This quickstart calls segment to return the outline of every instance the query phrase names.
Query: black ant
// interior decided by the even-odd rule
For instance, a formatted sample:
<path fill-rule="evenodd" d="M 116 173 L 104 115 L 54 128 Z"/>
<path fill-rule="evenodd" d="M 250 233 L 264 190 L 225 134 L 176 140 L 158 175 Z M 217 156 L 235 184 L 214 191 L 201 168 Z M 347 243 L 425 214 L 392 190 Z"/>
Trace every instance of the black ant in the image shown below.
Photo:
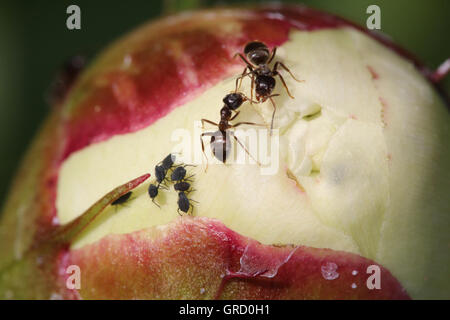
<path fill-rule="evenodd" d="M 251 103 L 253 96 L 253 88 L 255 87 L 256 98 L 258 102 L 264 102 L 268 99 L 270 100 L 274 108 L 271 123 L 271 130 L 272 132 L 274 116 L 276 111 L 276 106 L 272 98 L 279 95 L 271 93 L 275 87 L 275 76 L 279 76 L 280 79 L 288 94 L 292 99 L 294 98 L 289 91 L 284 79 L 278 71 L 279 66 L 288 72 L 295 81 L 302 82 L 302 80 L 298 80 L 284 64 L 279 61 L 275 62 L 272 70 L 268 65 L 275 56 L 277 47 L 274 47 L 271 53 L 265 43 L 258 41 L 251 41 L 246 44 L 244 50 L 245 57 L 240 53 L 236 53 L 235 56 L 237 55 L 245 62 L 246 66 L 243 72 L 236 80 L 236 91 L 241 87 L 242 79 L 246 76 L 251 77 Z"/>
<path fill-rule="evenodd" d="M 220 122 L 218 123 L 205 119 L 201 119 L 203 128 L 205 122 L 218 127 L 218 130 L 214 132 L 206 132 L 201 134 L 200 137 L 202 147 L 202 151 L 206 158 L 204 149 L 203 136 L 211 136 L 210 144 L 213 153 L 216 158 L 224 163 L 225 163 L 231 147 L 229 143 L 230 137 L 231 136 L 237 141 L 250 157 L 260 165 L 258 161 L 254 159 L 243 144 L 239 140 L 230 129 L 245 124 L 259 126 L 263 126 L 265 125 L 248 122 L 239 122 L 233 125 L 229 123 L 237 117 L 240 111 L 236 111 L 245 101 L 250 100 L 242 93 L 235 92 L 227 95 L 223 98 L 224 105 L 220 111 Z M 232 111 L 234 111 L 236 115 L 232 116 Z"/>
<path fill-rule="evenodd" d="M 178 207 L 177 212 L 181 217 L 180 210 L 185 213 L 188 213 L 189 209 L 192 207 L 191 215 L 192 214 L 193 214 L 194 207 L 190 201 L 197 202 L 197 201 L 188 198 L 185 192 L 182 191 L 178 193 L 178 202 L 177 200 Z"/>
<path fill-rule="evenodd" d="M 118 198 L 112 202 L 111 203 L 112 206 L 120 205 L 123 204 L 128 201 L 132 194 L 132 191 L 129 191 Z"/>
<path fill-rule="evenodd" d="M 187 172 L 185 168 L 186 166 L 190 166 L 189 165 L 185 165 L 183 166 L 179 166 L 172 171 L 171 178 L 172 182 L 179 182 L 183 180 L 187 180 L 193 176 L 193 175 L 190 176 L 186 178 L 186 174 Z"/>

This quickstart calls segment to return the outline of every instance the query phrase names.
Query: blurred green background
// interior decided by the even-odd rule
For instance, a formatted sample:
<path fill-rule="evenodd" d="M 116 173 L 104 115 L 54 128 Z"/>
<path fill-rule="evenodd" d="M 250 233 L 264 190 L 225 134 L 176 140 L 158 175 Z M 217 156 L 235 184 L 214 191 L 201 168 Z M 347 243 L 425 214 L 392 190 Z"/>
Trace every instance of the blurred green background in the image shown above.
<path fill-rule="evenodd" d="M 91 58 L 114 39 L 150 19 L 166 14 L 193 8 L 246 3 L 260 3 L 265 1 L 234 1 L 192 0 L 178 1 L 174 0 L 162 1 L 107 1 L 103 0 L 89 1 L 38 1 L 7 1 L 2 0 L 0 4 L 0 143 L 1 147 L 0 170 L 0 206 L 3 203 L 13 176 L 25 151 L 46 115 L 50 110 L 44 98 L 49 85 L 60 65 L 68 58 L 81 52 Z M 306 0 L 302 1 L 285 1 L 292 3 L 302 3 L 337 14 L 365 26 L 368 15 L 365 9 L 373 3 L 381 7 L 381 31 L 393 38 L 399 44 L 410 51 L 431 68 L 435 68 L 450 55 L 450 0 L 387 0 L 383 1 L 371 0 Z M 81 9 L 82 30 L 67 30 L 66 25 L 66 8 L 71 4 L 77 4 Z M 447 92 L 450 92 L 450 76 L 443 82 Z"/>

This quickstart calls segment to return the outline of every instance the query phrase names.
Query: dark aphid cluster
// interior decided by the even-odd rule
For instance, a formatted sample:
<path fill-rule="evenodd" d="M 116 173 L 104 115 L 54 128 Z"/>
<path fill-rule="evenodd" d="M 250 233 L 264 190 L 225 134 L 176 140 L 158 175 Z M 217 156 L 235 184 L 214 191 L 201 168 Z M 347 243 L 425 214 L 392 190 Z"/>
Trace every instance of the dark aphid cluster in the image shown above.
<path fill-rule="evenodd" d="M 229 142 L 231 137 L 238 142 L 248 155 L 260 165 L 258 161 L 254 159 L 242 143 L 238 139 L 230 129 L 235 128 L 244 124 L 249 125 L 264 126 L 264 125 L 248 122 L 239 122 L 233 125 L 229 122 L 233 120 L 240 114 L 237 110 L 244 102 L 248 101 L 251 103 L 261 103 L 269 99 L 273 105 L 274 109 L 272 116 L 270 129 L 272 132 L 276 106 L 272 98 L 280 94 L 272 94 L 276 83 L 274 76 L 279 76 L 289 96 L 293 98 L 288 89 L 282 76 L 278 71 L 279 66 L 287 71 L 296 81 L 301 81 L 296 79 L 287 67 L 282 62 L 276 61 L 272 70 L 269 66 L 276 54 L 276 47 L 270 52 L 268 48 L 264 43 L 257 41 L 252 41 L 247 43 L 244 49 L 245 58 L 240 52 L 234 56 L 238 56 L 247 64 L 241 75 L 236 80 L 236 87 L 234 92 L 226 95 L 223 99 L 224 105 L 220 111 L 220 119 L 219 124 L 206 119 L 201 119 L 203 127 L 205 122 L 215 126 L 219 129 L 213 132 L 208 132 L 202 133 L 200 137 L 203 155 L 205 154 L 204 149 L 203 136 L 210 136 L 210 146 L 215 157 L 220 161 L 225 163 L 231 147 Z M 242 81 L 242 79 L 248 75 L 251 79 L 251 94 L 250 98 L 246 97 L 243 93 L 239 92 Z M 256 101 L 253 101 L 253 91 L 255 91 Z"/>
<path fill-rule="evenodd" d="M 150 184 L 148 189 L 148 193 L 153 203 L 159 207 L 159 206 L 155 201 L 155 199 L 158 195 L 160 188 L 167 189 L 164 184 L 167 180 L 167 176 L 168 172 L 174 164 L 175 160 L 175 155 L 169 154 L 157 165 L 155 167 L 155 172 L 156 184 Z"/>
<path fill-rule="evenodd" d="M 191 207 L 193 212 L 193 206 L 189 201 L 196 201 L 187 198 L 187 194 L 193 191 L 191 187 L 191 179 L 193 175 L 187 177 L 186 167 L 190 165 L 185 164 L 175 165 L 175 154 L 169 154 L 166 158 L 157 165 L 155 167 L 156 184 L 149 184 L 148 193 L 153 202 L 159 207 L 159 205 L 154 200 L 158 195 L 160 187 L 167 190 L 167 184 L 171 183 L 174 184 L 174 188 L 178 193 L 178 207 L 177 211 L 180 215 L 180 210 L 185 213 L 188 213 Z"/>

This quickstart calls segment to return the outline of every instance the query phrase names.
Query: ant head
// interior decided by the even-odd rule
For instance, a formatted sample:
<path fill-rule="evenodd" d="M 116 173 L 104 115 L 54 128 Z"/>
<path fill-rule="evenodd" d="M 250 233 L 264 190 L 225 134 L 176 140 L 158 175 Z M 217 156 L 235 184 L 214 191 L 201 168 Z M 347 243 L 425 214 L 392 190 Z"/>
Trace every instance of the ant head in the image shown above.
<path fill-rule="evenodd" d="M 229 93 L 231 94 L 227 94 L 223 99 L 224 104 L 229 108 L 229 109 L 234 110 L 238 109 L 242 104 L 244 102 L 244 98 L 242 94 L 240 93 Z"/>
<path fill-rule="evenodd" d="M 247 57 L 250 61 L 252 63 L 256 65 L 259 65 L 264 64 L 269 60 L 270 54 L 268 47 L 262 42 L 258 41 L 253 41 L 248 43 L 247 43 L 244 49 L 244 52 Z"/>
<path fill-rule="evenodd" d="M 261 75 L 256 77 L 255 84 L 255 90 L 257 97 L 262 97 L 267 96 L 271 94 L 275 86 L 275 80 L 274 78 L 270 76 Z"/>

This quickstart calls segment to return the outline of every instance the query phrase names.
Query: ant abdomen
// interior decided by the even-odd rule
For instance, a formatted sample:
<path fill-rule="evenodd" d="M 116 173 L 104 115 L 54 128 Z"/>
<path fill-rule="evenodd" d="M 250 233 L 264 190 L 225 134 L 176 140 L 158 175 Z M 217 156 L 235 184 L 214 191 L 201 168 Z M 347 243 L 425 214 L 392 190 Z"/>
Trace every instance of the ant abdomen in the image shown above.
<path fill-rule="evenodd" d="M 217 159 L 222 162 L 225 163 L 228 155 L 231 149 L 230 138 L 229 132 L 225 131 L 226 132 L 217 131 L 213 136 L 212 134 L 210 143 L 212 152 L 216 158 Z"/>
<path fill-rule="evenodd" d="M 258 75 L 255 80 L 255 91 L 257 95 L 257 99 L 260 96 L 266 96 L 270 95 L 275 87 L 276 81 L 275 83 L 275 79 L 271 76 L 262 75 Z"/>
<path fill-rule="evenodd" d="M 256 65 L 264 64 L 268 61 L 270 56 L 270 52 L 268 48 L 264 43 L 257 41 L 248 42 L 244 49 L 244 53 L 250 61 Z"/>

